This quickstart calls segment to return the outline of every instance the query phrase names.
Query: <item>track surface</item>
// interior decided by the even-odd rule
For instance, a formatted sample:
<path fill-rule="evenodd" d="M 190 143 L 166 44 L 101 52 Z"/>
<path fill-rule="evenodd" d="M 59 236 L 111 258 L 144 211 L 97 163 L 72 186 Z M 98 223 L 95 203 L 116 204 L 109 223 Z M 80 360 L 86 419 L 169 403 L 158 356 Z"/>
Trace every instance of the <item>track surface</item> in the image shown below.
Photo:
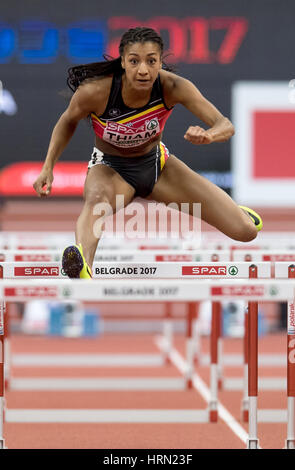
<path fill-rule="evenodd" d="M 7 448 L 34 449 L 40 448 L 55 449 L 110 448 L 161 449 L 241 449 L 245 448 L 245 442 L 221 419 L 216 423 L 121 423 L 118 416 L 118 422 L 110 423 L 21 423 L 5 422 L 4 429 Z M 174 364 L 158 366 L 129 367 L 69 366 L 41 366 L 19 365 L 18 359 L 29 354 L 41 361 L 42 355 L 51 356 L 59 355 L 61 359 L 67 355 L 79 355 L 84 358 L 99 354 L 152 354 L 156 355 L 160 353 L 155 336 L 141 334 L 123 335 L 103 335 L 95 339 L 77 339 L 14 335 L 11 339 L 12 361 L 12 383 L 18 379 L 43 378 L 59 379 L 64 378 L 76 378 L 78 383 L 88 378 L 143 378 L 147 377 L 179 379 L 182 375 Z M 196 389 L 160 391 L 150 390 L 123 391 L 93 390 L 11 390 L 6 390 L 6 402 L 8 410 L 32 409 L 49 410 L 58 415 L 58 410 L 85 410 L 89 409 L 112 410 L 174 410 L 181 409 L 185 410 L 206 409 L 207 403 Z M 261 448 L 283 448 L 286 431 L 286 424 L 260 423 L 257 428 Z M 259 338 L 259 351 L 260 357 L 284 359 L 285 347 L 285 334 L 276 334 Z M 247 431 L 247 425 L 240 421 L 240 410 L 242 391 L 219 391 L 220 402 L 231 415 L 230 421 L 240 429 Z M 258 409 L 271 408 L 286 408 L 286 391 L 269 391 L 261 390 L 259 394 Z M 259 377 L 277 377 L 286 378 L 286 368 L 284 364 L 273 367 L 260 365 L 259 370 Z M 236 358 L 242 354 L 242 340 L 225 338 L 223 343 L 224 355 L 234 354 Z M 224 367 L 225 378 L 242 377 L 242 365 Z M 209 365 L 196 366 L 195 372 L 209 386 Z M 183 335 L 177 335 L 174 342 L 175 351 L 184 357 L 185 345 Z M 208 358 L 209 348 L 209 338 L 203 338 L 202 343 L 204 358 Z"/>

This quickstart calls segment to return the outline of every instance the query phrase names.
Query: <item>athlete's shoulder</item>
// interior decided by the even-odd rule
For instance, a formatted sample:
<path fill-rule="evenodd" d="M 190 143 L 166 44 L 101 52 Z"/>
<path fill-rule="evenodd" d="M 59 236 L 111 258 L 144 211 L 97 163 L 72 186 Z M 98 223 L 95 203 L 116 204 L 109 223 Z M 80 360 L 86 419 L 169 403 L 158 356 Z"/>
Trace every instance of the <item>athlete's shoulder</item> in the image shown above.
<path fill-rule="evenodd" d="M 166 70 L 161 69 L 159 73 L 160 77 L 160 80 L 163 88 L 164 86 L 167 90 L 171 89 L 172 90 L 175 86 L 177 82 L 180 77 L 174 73 Z"/>
<path fill-rule="evenodd" d="M 159 73 L 165 101 L 169 108 L 174 106 L 178 102 L 175 98 L 177 92 L 184 84 L 187 80 L 180 76 L 172 72 L 164 70 L 161 70 Z"/>
<path fill-rule="evenodd" d="M 76 91 L 85 96 L 85 97 L 89 97 L 105 95 L 110 93 L 112 83 L 113 75 L 104 76 L 89 78 L 85 79 L 81 84 Z"/>
<path fill-rule="evenodd" d="M 89 112 L 94 112 L 98 114 L 98 115 L 102 114 L 106 106 L 109 96 L 111 88 L 112 82 L 112 75 L 107 76 L 97 77 L 87 79 L 82 82 L 75 92 L 72 98 L 71 102 L 75 105 L 84 110 Z"/>

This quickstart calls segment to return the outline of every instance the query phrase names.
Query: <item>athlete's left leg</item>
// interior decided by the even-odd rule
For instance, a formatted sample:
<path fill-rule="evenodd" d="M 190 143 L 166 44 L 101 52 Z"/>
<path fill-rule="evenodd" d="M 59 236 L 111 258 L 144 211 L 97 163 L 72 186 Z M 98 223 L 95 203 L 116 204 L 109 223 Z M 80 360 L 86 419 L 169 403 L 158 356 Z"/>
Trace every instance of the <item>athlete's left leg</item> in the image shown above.
<path fill-rule="evenodd" d="M 182 203 L 189 203 L 190 210 L 190 214 L 193 215 L 193 203 L 201 203 L 201 219 L 213 226 L 231 238 L 235 240 L 246 242 L 253 240 L 257 235 L 257 229 L 250 217 L 233 201 L 229 195 L 220 188 L 208 180 L 192 170 L 188 166 L 173 155 L 170 155 L 157 182 L 148 198 L 160 202 L 167 204 L 174 202 L 179 205 Z"/>

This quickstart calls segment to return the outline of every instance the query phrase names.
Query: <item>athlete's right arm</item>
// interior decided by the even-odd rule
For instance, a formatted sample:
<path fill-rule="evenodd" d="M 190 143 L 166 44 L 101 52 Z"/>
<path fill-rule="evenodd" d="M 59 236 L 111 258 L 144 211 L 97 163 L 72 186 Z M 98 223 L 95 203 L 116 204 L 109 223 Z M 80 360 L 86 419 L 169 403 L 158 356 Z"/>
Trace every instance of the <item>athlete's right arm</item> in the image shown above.
<path fill-rule="evenodd" d="M 73 135 L 80 120 L 87 117 L 97 106 L 95 102 L 97 99 L 97 95 L 95 92 L 97 89 L 94 84 L 90 83 L 81 86 L 77 89 L 72 98 L 68 107 L 59 119 L 54 128 L 51 137 L 46 157 L 41 173 L 33 185 L 33 186 L 39 197 L 49 196 L 53 180 L 53 169 L 55 164 Z"/>

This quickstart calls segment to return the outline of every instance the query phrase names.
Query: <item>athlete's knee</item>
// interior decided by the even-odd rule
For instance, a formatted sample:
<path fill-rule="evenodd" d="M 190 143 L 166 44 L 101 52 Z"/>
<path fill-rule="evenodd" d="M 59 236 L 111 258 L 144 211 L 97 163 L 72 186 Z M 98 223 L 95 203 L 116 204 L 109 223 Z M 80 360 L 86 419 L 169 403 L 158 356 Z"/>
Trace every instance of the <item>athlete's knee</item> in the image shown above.
<path fill-rule="evenodd" d="M 108 204 L 112 205 L 112 196 L 109 191 L 105 186 L 102 186 L 98 188 L 89 188 L 85 189 L 84 194 L 84 200 L 87 205 L 94 206 L 98 204 Z"/>
<path fill-rule="evenodd" d="M 257 237 L 257 229 L 253 222 L 249 219 L 249 222 L 241 223 L 234 232 L 232 236 L 232 238 L 238 241 L 245 242 L 249 242 L 253 240 Z"/>

